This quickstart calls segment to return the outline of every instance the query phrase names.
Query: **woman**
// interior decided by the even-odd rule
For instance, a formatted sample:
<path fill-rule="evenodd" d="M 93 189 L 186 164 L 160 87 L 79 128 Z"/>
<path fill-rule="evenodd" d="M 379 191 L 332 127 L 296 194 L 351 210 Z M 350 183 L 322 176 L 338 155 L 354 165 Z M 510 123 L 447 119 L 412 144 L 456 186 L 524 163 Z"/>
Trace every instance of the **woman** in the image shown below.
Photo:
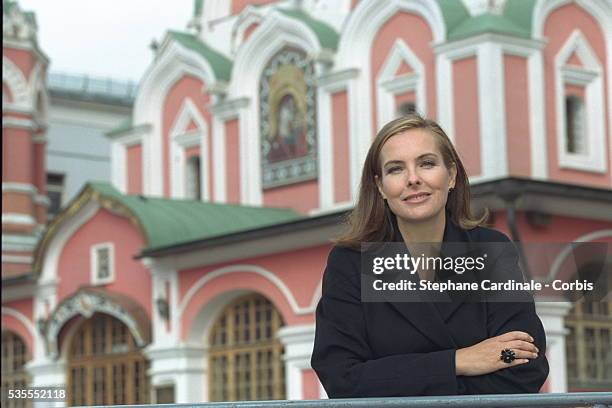
<path fill-rule="evenodd" d="M 419 242 L 510 242 L 503 233 L 479 226 L 485 218 L 477 219 L 471 215 L 469 184 L 465 170 L 452 144 L 440 126 L 415 114 L 391 121 L 378 133 L 369 151 L 364 165 L 358 201 L 349 219 L 349 231 L 339 239 L 330 254 L 324 275 L 322 296 L 316 311 L 316 334 L 311 364 L 331 398 L 513 393 L 538 392 L 548 374 L 545 334 L 532 302 L 467 302 L 459 297 L 448 303 L 418 302 L 362 302 L 360 283 L 361 242 L 405 242 L 407 249 Z M 516 265 L 516 252 L 504 255 Z M 436 279 L 421 270 L 420 279 Z"/>

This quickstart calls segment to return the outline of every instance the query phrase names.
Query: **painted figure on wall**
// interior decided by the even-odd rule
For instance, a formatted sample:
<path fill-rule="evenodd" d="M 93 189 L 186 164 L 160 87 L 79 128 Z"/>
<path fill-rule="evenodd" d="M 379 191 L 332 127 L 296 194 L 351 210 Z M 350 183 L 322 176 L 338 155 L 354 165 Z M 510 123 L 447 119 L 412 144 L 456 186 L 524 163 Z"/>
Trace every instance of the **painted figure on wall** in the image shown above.
<path fill-rule="evenodd" d="M 276 131 L 270 143 L 270 149 L 267 156 L 270 163 L 281 161 L 304 156 L 307 151 L 306 138 L 306 132 L 304 112 L 299 109 L 295 97 L 289 93 L 282 96 L 278 104 L 275 117 L 276 121 Z"/>
<path fill-rule="evenodd" d="M 273 187 L 316 178 L 316 117 L 312 64 L 305 54 L 297 50 L 285 49 L 274 56 L 264 70 L 260 85 L 260 115 L 262 150 L 262 172 L 264 188 Z"/>

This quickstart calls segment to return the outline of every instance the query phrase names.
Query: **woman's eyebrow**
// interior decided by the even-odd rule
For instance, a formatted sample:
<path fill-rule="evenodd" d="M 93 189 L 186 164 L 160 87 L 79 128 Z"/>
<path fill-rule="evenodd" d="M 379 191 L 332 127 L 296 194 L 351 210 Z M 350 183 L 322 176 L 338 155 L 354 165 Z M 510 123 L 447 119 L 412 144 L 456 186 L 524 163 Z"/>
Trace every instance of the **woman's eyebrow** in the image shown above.
<path fill-rule="evenodd" d="M 432 156 L 430 157 L 438 158 L 437 154 L 432 152 L 428 152 L 423 154 L 422 154 L 417 157 L 416 160 L 420 160 L 427 157 Z M 404 164 L 403 160 L 394 159 L 396 160 L 390 160 L 384 163 L 383 167 L 385 167 L 392 164 Z"/>
<path fill-rule="evenodd" d="M 389 165 L 396 164 L 404 164 L 404 161 L 400 160 L 391 160 L 384 163 L 383 167 L 385 167 Z"/>
<path fill-rule="evenodd" d="M 417 157 L 417 161 L 419 159 L 421 159 L 428 156 L 432 156 L 436 158 L 439 156 L 437 154 L 432 152 L 427 152 L 429 153 L 425 153 Z"/>

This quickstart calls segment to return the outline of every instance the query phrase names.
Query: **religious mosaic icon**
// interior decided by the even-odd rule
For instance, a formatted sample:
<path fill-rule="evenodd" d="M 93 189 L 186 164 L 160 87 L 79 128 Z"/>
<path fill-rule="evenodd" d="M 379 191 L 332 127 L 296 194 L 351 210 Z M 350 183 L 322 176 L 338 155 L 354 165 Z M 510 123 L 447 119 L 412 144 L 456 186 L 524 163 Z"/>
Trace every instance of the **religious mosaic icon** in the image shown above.
<path fill-rule="evenodd" d="M 260 83 L 260 108 L 262 171 L 262 183 L 264 188 L 279 186 L 317 178 L 316 149 L 316 112 L 313 64 L 303 52 L 293 49 L 284 49 L 273 57 L 264 70 Z"/>

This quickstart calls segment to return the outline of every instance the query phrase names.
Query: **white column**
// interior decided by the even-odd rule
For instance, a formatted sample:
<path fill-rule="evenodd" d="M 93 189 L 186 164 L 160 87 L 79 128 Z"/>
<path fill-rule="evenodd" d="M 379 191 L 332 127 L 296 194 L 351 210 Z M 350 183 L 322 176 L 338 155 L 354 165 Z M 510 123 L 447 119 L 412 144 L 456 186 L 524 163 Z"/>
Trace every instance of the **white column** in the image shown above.
<path fill-rule="evenodd" d="M 186 346 L 185 344 L 172 347 L 158 347 L 151 345 L 145 350 L 145 354 L 150 362 L 149 374 L 152 388 L 173 384 L 175 403 L 197 403 L 206 402 L 208 398 L 206 371 L 206 355 L 204 347 Z"/>
<path fill-rule="evenodd" d="M 303 399 L 302 378 L 302 369 L 311 369 L 310 361 L 314 342 L 315 325 L 307 325 L 284 326 L 278 331 L 278 336 L 284 347 L 285 352 L 284 354 L 286 382 L 286 398 L 289 400 L 296 400 Z"/>
<path fill-rule="evenodd" d="M 572 305 L 568 302 L 547 302 L 541 301 L 536 303 L 536 310 L 538 315 L 542 321 L 546 334 L 547 340 L 547 356 L 550 368 L 550 373 L 548 379 L 549 388 L 548 391 L 552 393 L 562 393 L 567 392 L 567 380 L 566 359 L 565 338 L 568 332 L 564 325 L 564 320 Z"/>
<path fill-rule="evenodd" d="M 146 257 L 142 262 L 151 274 L 152 286 L 152 342 L 144 352 L 150 363 L 149 373 L 153 390 L 158 386 L 174 385 L 174 393 L 175 403 L 193 403 L 206 401 L 208 397 L 207 385 L 205 369 L 207 360 L 204 347 L 198 346 L 181 344 L 180 337 L 180 316 L 178 312 L 178 278 L 177 271 L 163 263 Z M 161 315 L 157 303 L 160 298 L 167 301 L 169 312 L 169 322 Z"/>
<path fill-rule="evenodd" d="M 67 386 L 66 369 L 66 364 L 64 360 L 57 360 L 44 356 L 42 356 L 27 363 L 25 367 L 31 378 L 31 387 L 55 387 L 66 388 Z M 44 402 L 35 402 L 33 407 L 64 407 L 67 405 L 65 401 Z"/>
<path fill-rule="evenodd" d="M 506 141 L 504 87 L 503 64 L 503 56 L 501 47 L 498 43 L 487 42 L 477 45 L 478 96 L 480 129 L 481 165 L 483 179 L 491 179 L 503 177 L 508 174 L 508 162 Z"/>
<path fill-rule="evenodd" d="M 317 78 L 317 112 L 318 156 L 319 186 L 319 205 L 318 212 L 332 209 L 334 206 L 334 181 L 333 162 L 335 158 L 333 148 L 332 94 L 338 92 L 343 91 L 347 91 L 347 99 L 349 96 L 348 91 L 349 81 L 358 75 L 358 71 L 354 69 L 342 70 L 344 71 L 328 72 L 320 74 Z M 346 119 L 350 127 L 350 110 Z M 349 160 L 354 156 L 349 155 Z"/>
<path fill-rule="evenodd" d="M 152 327 L 152 341 L 151 346 L 154 348 L 164 348 L 178 345 L 180 329 L 180 317 L 178 311 L 178 278 L 177 271 L 173 269 L 169 266 L 149 258 L 143 258 L 142 263 L 151 275 L 152 289 L 151 307 L 152 313 L 151 319 Z M 169 320 L 167 320 L 161 315 L 158 303 L 158 300 L 163 300 L 168 304 L 169 316 Z M 165 288 L 169 288 L 168 292 Z"/>

